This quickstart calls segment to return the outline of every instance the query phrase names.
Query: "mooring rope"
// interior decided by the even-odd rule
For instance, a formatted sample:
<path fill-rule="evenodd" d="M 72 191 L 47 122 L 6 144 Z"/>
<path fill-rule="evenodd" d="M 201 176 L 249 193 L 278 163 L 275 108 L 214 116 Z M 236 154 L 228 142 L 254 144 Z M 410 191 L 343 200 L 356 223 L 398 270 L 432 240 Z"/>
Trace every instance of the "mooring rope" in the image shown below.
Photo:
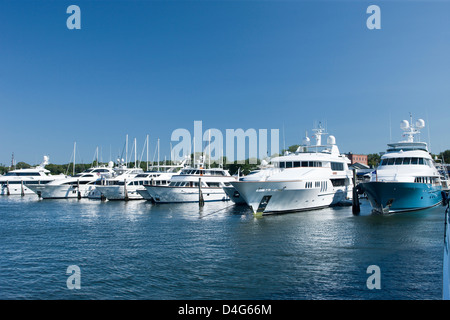
<path fill-rule="evenodd" d="M 234 204 L 234 203 L 231 204 L 225 207 L 218 210 L 212 212 L 205 215 L 201 215 L 200 214 L 199 219 L 201 219 L 208 216 L 212 215 L 228 208 L 235 205 Z"/>

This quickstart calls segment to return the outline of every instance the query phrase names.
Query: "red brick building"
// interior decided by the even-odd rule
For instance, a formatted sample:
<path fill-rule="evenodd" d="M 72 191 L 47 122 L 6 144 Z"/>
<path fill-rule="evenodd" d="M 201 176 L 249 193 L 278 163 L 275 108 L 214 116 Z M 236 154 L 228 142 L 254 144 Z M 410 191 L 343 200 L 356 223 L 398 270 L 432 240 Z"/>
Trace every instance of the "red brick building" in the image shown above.
<path fill-rule="evenodd" d="M 353 164 L 356 163 L 360 163 L 366 165 L 368 165 L 368 157 L 367 155 L 363 155 L 348 153 L 347 156 L 350 160 L 352 165 Z"/>

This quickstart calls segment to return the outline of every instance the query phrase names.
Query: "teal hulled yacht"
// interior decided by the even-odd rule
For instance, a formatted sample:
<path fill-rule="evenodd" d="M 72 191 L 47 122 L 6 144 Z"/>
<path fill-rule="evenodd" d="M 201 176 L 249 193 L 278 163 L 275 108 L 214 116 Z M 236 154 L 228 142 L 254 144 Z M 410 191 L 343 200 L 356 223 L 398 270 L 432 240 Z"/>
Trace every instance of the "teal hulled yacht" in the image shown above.
<path fill-rule="evenodd" d="M 417 210 L 436 206 L 442 202 L 442 187 L 439 173 L 429 152 L 425 142 L 415 142 L 414 137 L 425 126 L 425 122 L 421 118 L 414 124 L 411 117 L 410 123 L 404 119 L 401 123 L 401 128 L 404 132 L 403 137 L 406 139 L 397 143 L 388 144 L 387 152 L 382 156 L 379 166 L 371 175 L 370 181 L 360 184 L 361 191 L 365 193 L 373 209 L 378 212 L 383 213 L 388 213 Z"/>

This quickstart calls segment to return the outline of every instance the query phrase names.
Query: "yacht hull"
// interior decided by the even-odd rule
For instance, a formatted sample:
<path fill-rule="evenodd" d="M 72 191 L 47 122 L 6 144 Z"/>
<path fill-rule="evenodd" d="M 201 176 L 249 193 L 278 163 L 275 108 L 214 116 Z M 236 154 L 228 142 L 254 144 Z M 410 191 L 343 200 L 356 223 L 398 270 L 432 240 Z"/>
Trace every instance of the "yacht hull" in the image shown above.
<path fill-rule="evenodd" d="M 260 215 L 276 214 L 294 212 L 317 209 L 327 207 L 341 202 L 347 199 L 351 191 L 347 186 L 340 189 L 335 189 L 332 191 L 322 191 L 321 188 L 311 188 L 305 189 L 303 181 L 251 182 L 240 181 L 242 182 L 233 182 L 232 184 L 247 203 L 252 209 L 255 214 Z"/>
<path fill-rule="evenodd" d="M 131 186 L 127 185 L 128 186 L 119 185 L 121 186 L 97 186 L 97 189 L 106 199 L 111 200 L 143 200 L 143 197 L 136 191 L 138 190 L 135 186 Z"/>
<path fill-rule="evenodd" d="M 225 186 L 227 187 L 222 187 L 227 196 L 231 199 L 230 200 L 236 204 L 246 204 L 246 202 L 242 196 L 239 193 L 233 186 Z"/>
<path fill-rule="evenodd" d="M 54 199 L 75 198 L 87 198 L 89 194 L 95 187 L 94 185 L 79 185 L 81 186 L 73 185 L 46 185 L 44 186 L 30 186 L 30 189 L 34 191 L 37 195 L 43 199 Z"/>
<path fill-rule="evenodd" d="M 159 186 L 144 186 L 149 194 L 156 203 L 180 203 L 199 202 L 200 195 L 197 187 L 181 187 Z M 217 201 L 226 201 L 230 199 L 223 190 L 222 188 L 205 188 L 207 187 L 201 189 L 203 197 L 204 202 Z"/>
<path fill-rule="evenodd" d="M 136 191 L 141 195 L 141 197 L 144 199 L 149 201 L 153 201 L 153 199 L 146 189 L 145 190 L 145 186 L 144 189 L 140 189 Z"/>
<path fill-rule="evenodd" d="M 5 184 L 1 186 L 0 191 L 0 195 L 31 195 L 35 193 L 27 187 L 27 186 L 19 184 L 9 184 L 8 186 Z"/>
<path fill-rule="evenodd" d="M 362 189 L 366 195 L 374 211 L 382 213 L 389 213 L 418 210 L 436 206 L 442 202 L 441 187 L 423 183 L 401 182 L 381 182 L 373 181 L 360 184 Z"/>

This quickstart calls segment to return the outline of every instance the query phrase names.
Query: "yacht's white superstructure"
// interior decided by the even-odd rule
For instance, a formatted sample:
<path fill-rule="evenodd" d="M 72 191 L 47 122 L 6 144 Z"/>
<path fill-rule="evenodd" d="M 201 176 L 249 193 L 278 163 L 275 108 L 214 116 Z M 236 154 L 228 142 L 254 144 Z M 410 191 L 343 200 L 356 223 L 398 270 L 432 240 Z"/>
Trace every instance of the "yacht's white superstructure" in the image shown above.
<path fill-rule="evenodd" d="M 67 178 L 55 180 L 44 185 L 31 185 L 30 189 L 36 193 L 40 198 L 47 199 L 78 198 L 86 198 L 90 192 L 96 188 L 96 181 L 102 178 L 102 176 L 110 177 L 115 174 L 111 166 L 107 167 L 101 166 L 103 167 L 95 167 L 88 169 L 83 172 Z"/>
<path fill-rule="evenodd" d="M 29 187 L 33 185 L 44 185 L 52 181 L 56 180 L 60 180 L 68 176 L 62 175 L 51 175 L 49 170 L 45 169 L 45 167 L 49 162 L 48 156 L 44 156 L 44 160 L 39 166 L 32 168 L 12 170 L 0 177 L 0 195 L 18 195 L 35 194 Z"/>
<path fill-rule="evenodd" d="M 320 208 L 337 204 L 351 197 L 353 188 L 352 173 L 348 166 L 350 160 L 344 155 L 340 155 L 334 136 L 329 136 L 326 145 L 322 145 L 322 135 L 326 134 L 320 125 L 318 129 L 313 129 L 316 142 L 314 146 L 309 146 L 309 138 L 305 138 L 304 145 L 299 147 L 295 153 L 288 154 L 271 159 L 270 164 L 255 173 L 240 179 L 240 181 L 231 183 L 238 193 L 252 209 L 256 215 L 292 212 Z"/>

